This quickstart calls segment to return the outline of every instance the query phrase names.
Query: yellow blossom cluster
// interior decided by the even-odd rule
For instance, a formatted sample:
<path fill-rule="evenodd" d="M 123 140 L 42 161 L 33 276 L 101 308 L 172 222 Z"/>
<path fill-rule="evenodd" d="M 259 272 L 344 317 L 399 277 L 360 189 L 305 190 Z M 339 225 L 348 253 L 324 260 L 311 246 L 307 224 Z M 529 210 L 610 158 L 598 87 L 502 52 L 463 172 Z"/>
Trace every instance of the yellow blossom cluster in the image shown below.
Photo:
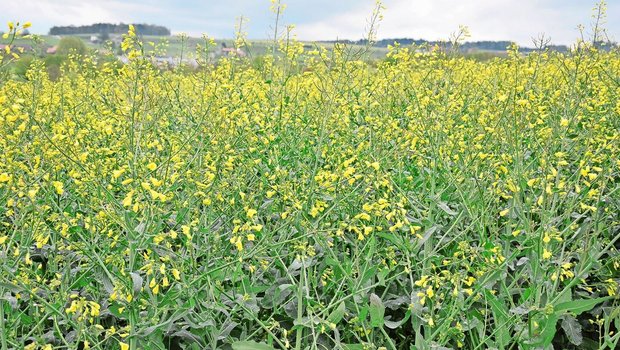
<path fill-rule="evenodd" d="M 135 349 L 178 342 L 184 347 L 219 348 L 245 337 L 280 345 L 306 341 L 320 332 L 334 349 L 337 342 L 389 345 L 386 329 L 397 341 L 446 347 L 483 348 L 516 348 L 539 341 L 549 320 L 569 319 L 572 313 L 553 314 L 571 300 L 588 298 L 609 305 L 618 294 L 620 205 L 620 54 L 580 46 L 567 53 L 544 51 L 524 55 L 512 48 L 508 56 L 481 62 L 435 48 L 391 46 L 386 57 L 369 63 L 365 52 L 343 45 L 309 50 L 291 37 L 274 45 L 274 55 L 256 61 L 236 56 L 191 67 L 161 69 L 153 65 L 133 25 L 120 46 L 129 58 L 125 65 L 93 54 L 69 58 L 57 80 L 51 80 L 43 62 L 34 58 L 25 79 L 0 80 L 0 317 L 8 348 L 45 346 L 46 334 L 56 334 L 59 347 Z M 279 1 L 272 1 L 276 14 L 284 8 Z"/>

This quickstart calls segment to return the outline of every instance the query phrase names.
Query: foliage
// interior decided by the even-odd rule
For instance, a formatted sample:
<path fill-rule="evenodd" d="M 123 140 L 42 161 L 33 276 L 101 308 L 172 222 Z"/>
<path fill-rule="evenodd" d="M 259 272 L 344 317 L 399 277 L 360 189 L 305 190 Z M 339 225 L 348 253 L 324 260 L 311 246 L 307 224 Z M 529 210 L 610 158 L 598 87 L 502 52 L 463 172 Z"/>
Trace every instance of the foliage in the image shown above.
<path fill-rule="evenodd" d="M 21 54 L 25 51 L 23 47 L 16 47 L 15 43 L 18 37 L 24 37 L 24 33 L 31 25 L 30 21 L 22 24 L 10 22 L 8 22 L 8 31 L 1 34 L 2 41 L 0 41 L 2 44 L 0 51 L 0 83 L 8 78 L 10 71 L 9 67 L 14 61 L 19 59 Z"/>
<path fill-rule="evenodd" d="M 73 54 L 84 55 L 87 51 L 86 46 L 82 39 L 78 37 L 68 37 L 64 37 L 59 41 L 57 49 L 57 55 L 66 55 Z"/>
<path fill-rule="evenodd" d="M 122 34 L 127 32 L 129 28 L 128 24 L 97 23 L 92 25 L 72 26 L 55 26 L 50 28 L 49 35 L 68 35 L 91 34 L 102 34 L 106 35 L 113 34 Z M 168 36 L 172 33 L 168 28 L 162 26 L 146 24 L 133 24 L 140 35 L 145 35 Z"/>
<path fill-rule="evenodd" d="M 445 44 L 444 42 L 438 41 L 430 41 L 422 39 L 402 38 L 379 39 L 373 46 L 378 47 L 387 47 L 396 44 L 403 46 L 409 46 L 413 45 L 418 46 L 432 46 Z M 506 47 L 512 43 L 508 41 L 473 41 L 463 43 L 461 50 L 465 51 L 469 50 L 486 51 L 504 51 Z M 334 43 L 339 42 L 354 45 L 367 45 L 367 39 L 361 39 L 359 40 L 349 40 L 327 41 L 323 41 L 323 43 Z M 564 45 L 549 45 L 549 49 L 562 52 L 568 51 L 568 47 Z M 524 53 L 534 51 L 534 48 L 523 48 Z"/>
<path fill-rule="evenodd" d="M 620 313 L 617 299 L 620 264 L 620 146 L 620 52 L 602 52 L 584 42 L 568 53 L 540 52 L 523 57 L 514 46 L 506 57 L 480 62 L 437 51 L 393 46 L 388 60 L 371 65 L 364 62 L 366 51 L 354 51 L 343 45 L 305 50 L 303 45 L 275 30 L 273 45 L 279 54 L 262 58 L 258 70 L 249 58 L 230 56 L 213 65 L 207 57 L 213 42 L 206 37 L 198 70 L 160 70 L 152 64 L 147 47 L 131 26 L 121 45 L 130 61 L 121 66 L 115 61 L 99 63 L 96 56 L 68 57 L 56 81 L 50 80 L 43 61 L 34 58 L 24 80 L 8 80 L 0 88 L 0 334 L 1 348 L 137 349 L 141 348 L 314 349 L 463 349 L 617 348 Z"/>

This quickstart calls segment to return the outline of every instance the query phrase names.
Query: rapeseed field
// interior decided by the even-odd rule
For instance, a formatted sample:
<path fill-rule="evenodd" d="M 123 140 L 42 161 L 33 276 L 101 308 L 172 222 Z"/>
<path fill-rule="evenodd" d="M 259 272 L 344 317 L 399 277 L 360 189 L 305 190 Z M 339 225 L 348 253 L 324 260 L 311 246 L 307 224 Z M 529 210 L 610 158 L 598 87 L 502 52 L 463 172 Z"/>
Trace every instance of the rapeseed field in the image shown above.
<path fill-rule="evenodd" d="M 121 45 L 129 60 L 124 65 L 93 54 L 72 56 L 56 79 L 51 79 L 42 61 L 35 59 L 21 80 L 4 75 L 0 84 L 0 349 L 549 349 L 553 348 L 616 349 L 619 342 L 620 214 L 620 56 L 617 50 L 605 51 L 582 42 L 566 54 L 542 50 L 526 55 L 511 46 L 507 57 L 478 62 L 443 49 L 393 46 L 384 60 L 365 60 L 364 51 L 336 44 L 333 49 L 308 48 L 292 39 L 281 41 L 272 54 L 257 60 L 232 56 L 214 63 L 208 59 L 209 39 L 197 50 L 197 69 L 155 67 L 151 62 L 151 45 L 142 42 L 131 28 Z M 3 63 L 21 54 L 8 48 Z M 10 34 L 25 26 L 11 24 Z"/>

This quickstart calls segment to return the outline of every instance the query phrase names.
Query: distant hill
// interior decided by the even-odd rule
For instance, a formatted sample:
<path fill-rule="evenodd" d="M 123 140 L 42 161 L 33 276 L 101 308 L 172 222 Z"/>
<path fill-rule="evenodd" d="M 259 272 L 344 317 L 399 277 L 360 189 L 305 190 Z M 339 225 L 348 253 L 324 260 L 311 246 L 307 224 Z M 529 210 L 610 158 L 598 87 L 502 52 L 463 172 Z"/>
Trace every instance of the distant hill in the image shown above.
<path fill-rule="evenodd" d="M 466 42 L 460 45 L 460 50 L 465 51 L 473 50 L 488 51 L 505 51 L 506 49 L 511 43 L 510 41 L 476 41 L 474 42 Z M 382 39 L 374 43 L 374 47 L 386 47 L 389 45 L 394 45 L 394 43 L 398 43 L 402 46 L 409 46 L 415 44 L 416 46 L 427 45 L 433 46 L 436 45 L 449 45 L 449 43 L 434 41 L 428 41 L 423 39 L 401 38 L 395 38 L 391 39 Z M 366 45 L 367 41 L 365 38 L 360 40 L 349 40 L 327 41 L 321 41 L 325 43 L 334 43 L 338 42 L 343 43 L 359 45 Z M 550 45 L 546 47 L 552 50 L 564 52 L 568 51 L 568 47 L 564 45 Z M 536 49 L 525 47 L 527 48 L 520 48 L 521 51 L 532 51 Z"/>
<path fill-rule="evenodd" d="M 127 33 L 129 25 L 127 24 L 96 23 L 96 24 L 80 26 L 55 26 L 50 28 L 49 35 L 69 35 L 92 34 L 122 34 Z M 163 26 L 146 24 L 134 24 L 136 31 L 139 35 L 170 36 L 171 30 Z"/>

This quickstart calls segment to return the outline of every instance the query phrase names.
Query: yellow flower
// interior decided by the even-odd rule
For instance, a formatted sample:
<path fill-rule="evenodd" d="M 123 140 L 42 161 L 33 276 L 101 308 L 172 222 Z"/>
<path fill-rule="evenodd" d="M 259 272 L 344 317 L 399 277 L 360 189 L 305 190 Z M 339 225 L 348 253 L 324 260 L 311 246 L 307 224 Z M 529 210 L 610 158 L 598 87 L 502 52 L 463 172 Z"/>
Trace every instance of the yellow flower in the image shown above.
<path fill-rule="evenodd" d="M 55 189 L 55 191 L 58 195 L 62 195 L 64 192 L 64 186 L 62 182 L 58 181 L 53 181 L 52 184 Z"/>
<path fill-rule="evenodd" d="M 368 221 L 372 218 L 371 217 L 369 214 L 365 213 L 361 213 L 357 215 L 356 214 L 355 218 L 358 219 L 366 221 Z"/>
<path fill-rule="evenodd" d="M 129 350 L 129 345 L 123 342 L 119 342 L 120 350 Z"/>
<path fill-rule="evenodd" d="M 114 170 L 113 173 L 113 178 L 117 179 L 118 178 L 127 171 L 124 169 L 117 169 L 119 170 Z"/>
<path fill-rule="evenodd" d="M 155 178 L 151 177 L 150 180 L 153 185 L 153 186 L 158 187 L 160 187 L 163 183 L 163 181 L 161 180 L 159 180 Z"/>
<path fill-rule="evenodd" d="M 549 259 L 552 257 L 552 253 L 548 250 L 546 248 L 543 250 L 543 254 L 542 256 L 544 260 Z"/>
<path fill-rule="evenodd" d="M 505 210 L 500 211 L 499 215 L 502 217 L 506 216 L 509 213 L 509 209 L 503 209 Z"/>
<path fill-rule="evenodd" d="M 417 286 L 425 286 L 428 280 L 429 275 L 422 275 L 420 279 L 420 280 L 415 281 L 414 284 Z"/>
<path fill-rule="evenodd" d="M 188 240 L 192 240 L 191 229 L 189 226 L 185 225 L 184 225 L 180 228 L 182 228 L 182 233 L 186 236 Z"/>
<path fill-rule="evenodd" d="M 11 179 L 10 175 L 8 173 L 4 172 L 5 173 L 0 173 L 0 183 L 7 182 L 9 182 Z"/>
<path fill-rule="evenodd" d="M 146 166 L 148 170 L 152 171 L 156 170 L 157 166 L 157 164 L 153 162 L 151 162 Z"/>
<path fill-rule="evenodd" d="M 90 301 L 89 304 L 91 309 L 90 312 L 91 316 L 96 317 L 100 315 L 100 305 L 97 303 L 93 301 Z"/>
<path fill-rule="evenodd" d="M 130 191 L 123 200 L 122 203 L 123 207 L 129 207 L 132 205 L 133 199 L 133 191 Z"/>

